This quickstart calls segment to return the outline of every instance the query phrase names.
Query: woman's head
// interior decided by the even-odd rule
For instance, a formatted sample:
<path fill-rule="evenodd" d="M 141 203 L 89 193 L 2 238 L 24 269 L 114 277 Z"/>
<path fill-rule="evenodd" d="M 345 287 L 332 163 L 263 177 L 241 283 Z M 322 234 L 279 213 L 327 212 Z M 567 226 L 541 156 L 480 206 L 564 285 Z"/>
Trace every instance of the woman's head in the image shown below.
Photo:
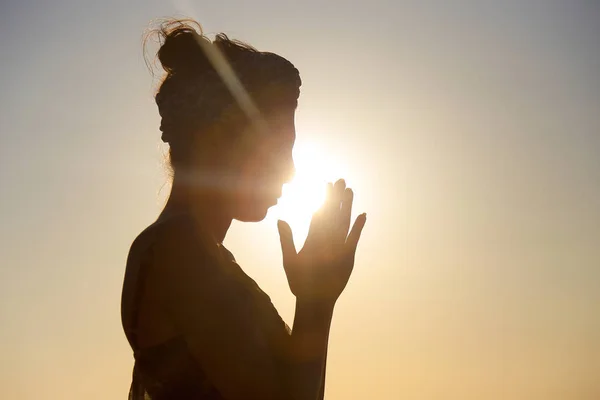
<path fill-rule="evenodd" d="M 157 56 L 167 74 L 159 88 L 156 99 L 161 117 L 162 140 L 170 145 L 169 153 L 175 181 L 184 182 L 198 191 L 216 193 L 220 200 L 220 204 L 232 218 L 255 221 L 264 218 L 269 207 L 275 204 L 281 193 L 281 187 L 293 174 L 292 148 L 295 139 L 294 116 L 301 83 L 298 71 L 290 62 L 275 54 L 260 52 L 249 46 L 220 34 L 212 41 L 202 34 L 198 24 L 186 21 L 172 21 L 163 25 L 159 31 L 162 43 Z"/>

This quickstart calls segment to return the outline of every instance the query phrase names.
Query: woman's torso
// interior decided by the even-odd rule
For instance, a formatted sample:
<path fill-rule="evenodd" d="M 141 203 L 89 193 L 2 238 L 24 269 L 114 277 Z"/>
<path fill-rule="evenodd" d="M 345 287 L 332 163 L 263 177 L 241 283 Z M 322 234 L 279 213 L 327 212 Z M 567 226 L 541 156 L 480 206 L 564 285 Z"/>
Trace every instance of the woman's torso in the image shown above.
<path fill-rule="evenodd" d="M 171 323 L 160 302 L 160 297 L 155 295 L 160 292 L 160 277 L 153 273 L 154 259 L 152 253 L 153 246 L 161 235 L 157 235 L 165 224 L 178 223 L 176 218 L 155 223 L 140 234 L 132 246 L 128 259 L 123 289 L 122 306 L 122 319 L 125 332 L 134 353 L 135 361 L 133 380 L 129 396 L 130 400 L 197 399 L 222 399 L 217 390 L 211 383 L 197 361 L 187 347 L 186 339 Z M 216 244 L 212 246 L 205 236 L 198 242 L 198 246 L 210 247 L 219 268 L 236 290 L 223 291 L 242 307 L 251 307 L 258 327 L 272 340 L 286 340 L 289 336 L 289 329 L 280 317 L 266 294 L 238 266 L 232 254 L 224 247 Z"/>

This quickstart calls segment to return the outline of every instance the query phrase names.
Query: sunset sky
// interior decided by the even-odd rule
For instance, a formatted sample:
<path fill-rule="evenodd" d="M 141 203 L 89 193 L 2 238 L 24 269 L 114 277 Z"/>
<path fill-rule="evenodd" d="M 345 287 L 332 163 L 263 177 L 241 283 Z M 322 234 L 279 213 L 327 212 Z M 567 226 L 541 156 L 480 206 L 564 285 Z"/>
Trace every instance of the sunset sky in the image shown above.
<path fill-rule="evenodd" d="M 157 217 L 170 188 L 154 95 L 159 76 L 152 78 L 143 60 L 142 36 L 152 18 L 183 15 L 197 19 L 209 35 L 219 32 L 288 58 L 299 69 L 303 82 L 297 117 L 297 149 L 298 181 L 287 187 L 284 198 L 261 224 L 234 223 L 225 242 L 245 271 L 269 294 L 285 320 L 292 323 L 294 304 L 282 267 L 275 219 L 288 218 L 300 244 L 323 181 L 343 177 L 355 191 L 355 213 L 368 213 L 352 279 L 337 305 L 330 340 L 326 400 L 439 400 L 600 400 L 600 3 L 592 0 L 456 1 L 208 1 L 43 1 L 16 0 L 0 2 L 0 355 L 0 399 L 125 400 L 134 361 L 120 324 L 120 296 L 126 256 L 134 237 Z"/>

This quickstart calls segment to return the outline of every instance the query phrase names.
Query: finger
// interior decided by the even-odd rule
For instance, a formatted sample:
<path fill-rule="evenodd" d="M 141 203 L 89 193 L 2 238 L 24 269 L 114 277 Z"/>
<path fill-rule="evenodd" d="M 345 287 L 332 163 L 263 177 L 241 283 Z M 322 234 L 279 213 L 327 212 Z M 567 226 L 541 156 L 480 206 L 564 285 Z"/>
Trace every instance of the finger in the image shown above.
<path fill-rule="evenodd" d="M 339 210 L 342 202 L 344 193 L 346 188 L 346 183 L 344 179 L 339 179 L 335 184 L 333 188 L 332 197 L 332 208 Z"/>
<path fill-rule="evenodd" d="M 322 234 L 322 218 L 323 210 L 319 209 L 312 215 L 307 236 L 305 242 L 304 246 L 311 246 L 316 243 L 318 243 Z"/>
<path fill-rule="evenodd" d="M 334 187 L 332 183 L 328 182 L 326 186 L 326 193 L 324 202 L 320 210 L 327 211 L 331 208 L 331 206 L 333 195 L 333 191 Z"/>
<path fill-rule="evenodd" d="M 343 194 L 340 213 L 339 223 L 338 227 L 339 231 L 339 235 L 342 239 L 342 243 L 346 241 L 351 221 L 351 215 L 353 199 L 353 192 L 351 188 L 346 188 Z"/>
<path fill-rule="evenodd" d="M 358 216 L 353 226 L 346 242 L 348 252 L 353 255 L 356 251 L 357 246 L 363 229 L 366 222 L 366 214 L 364 213 Z"/>
<path fill-rule="evenodd" d="M 297 254 L 294 242 L 293 237 L 292 231 L 288 223 L 282 220 L 278 220 L 277 225 L 279 233 L 281 246 L 282 250 L 283 261 L 284 265 L 288 264 L 291 260 Z"/>
<path fill-rule="evenodd" d="M 332 224 L 331 228 L 335 230 L 337 227 L 339 220 L 339 213 L 341 205 L 342 199 L 346 185 L 345 181 L 343 179 L 339 179 L 336 183 L 332 185 L 332 189 L 331 190 L 327 208 L 327 215 L 328 223 Z"/>
<path fill-rule="evenodd" d="M 328 194 L 327 203 L 324 209 L 324 214 L 323 223 L 327 225 L 326 228 L 329 234 L 337 235 L 337 228 L 339 220 L 339 213 L 342 199 L 346 184 L 343 179 L 339 179 L 335 184 L 329 183 L 328 186 Z"/>
<path fill-rule="evenodd" d="M 333 186 L 330 199 L 325 223 L 327 224 L 326 231 L 326 235 L 328 235 L 328 245 L 333 246 L 337 246 L 343 244 L 346 238 L 347 231 L 343 234 L 340 229 L 341 219 L 341 207 L 342 201 L 346 187 L 346 183 L 343 179 L 339 179 Z"/>
<path fill-rule="evenodd" d="M 330 200 L 332 195 L 333 187 L 332 183 L 327 183 L 326 188 L 326 194 L 324 202 L 321 206 L 317 211 L 313 213 L 310 224 L 309 229 L 305 243 L 305 245 L 311 245 L 320 242 L 325 234 L 324 231 L 327 224 L 327 219 L 329 215 Z"/>

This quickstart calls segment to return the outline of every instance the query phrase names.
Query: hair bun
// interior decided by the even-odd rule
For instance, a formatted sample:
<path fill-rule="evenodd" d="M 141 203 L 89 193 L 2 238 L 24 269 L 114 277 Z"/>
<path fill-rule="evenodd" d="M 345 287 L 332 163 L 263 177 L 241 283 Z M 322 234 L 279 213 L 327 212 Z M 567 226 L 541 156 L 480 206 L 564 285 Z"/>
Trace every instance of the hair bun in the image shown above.
<path fill-rule="evenodd" d="M 157 54 L 159 60 L 164 70 L 169 74 L 185 74 L 192 73 L 196 74 L 214 69 L 201 46 L 201 41 L 205 41 L 206 44 L 211 44 L 210 40 L 203 35 L 200 26 L 200 34 L 188 21 L 175 21 L 163 25 L 159 33 L 162 39 L 162 44 Z"/>

